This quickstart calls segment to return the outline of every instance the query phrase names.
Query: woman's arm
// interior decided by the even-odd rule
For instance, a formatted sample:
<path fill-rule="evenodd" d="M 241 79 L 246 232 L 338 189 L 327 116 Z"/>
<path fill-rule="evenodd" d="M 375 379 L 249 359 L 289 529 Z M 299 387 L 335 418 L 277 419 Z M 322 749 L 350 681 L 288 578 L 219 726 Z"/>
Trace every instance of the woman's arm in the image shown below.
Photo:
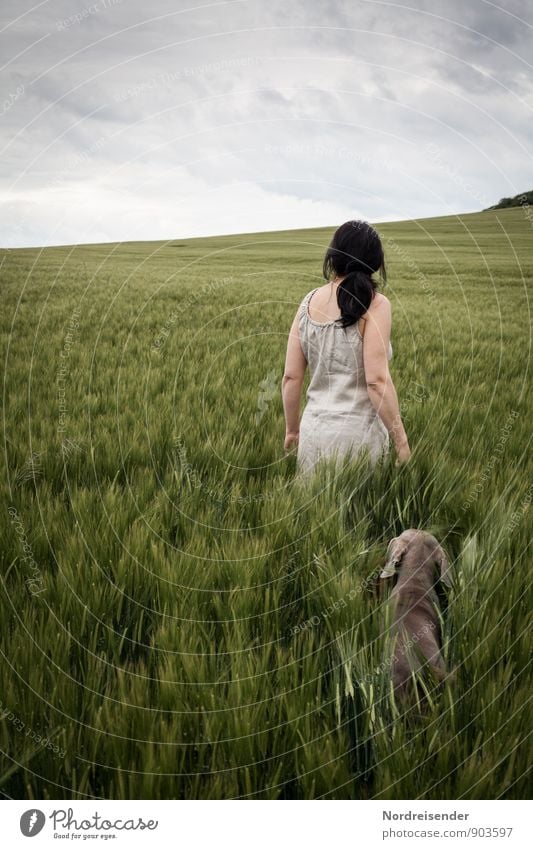
<path fill-rule="evenodd" d="M 307 362 L 300 343 L 299 332 L 299 319 L 300 311 L 299 309 L 294 318 L 289 334 L 284 372 L 282 380 L 282 395 L 286 425 L 285 446 L 285 451 L 289 451 L 292 446 L 297 446 L 299 435 L 299 414 L 301 393 Z"/>
<path fill-rule="evenodd" d="M 367 313 L 363 343 L 363 361 L 368 394 L 371 402 L 385 425 L 394 444 L 399 462 L 403 462 L 409 458 L 410 450 L 407 437 L 400 413 L 397 395 L 388 367 L 388 355 L 391 325 L 391 306 L 389 300 L 382 294 L 377 301 L 373 302 Z"/>

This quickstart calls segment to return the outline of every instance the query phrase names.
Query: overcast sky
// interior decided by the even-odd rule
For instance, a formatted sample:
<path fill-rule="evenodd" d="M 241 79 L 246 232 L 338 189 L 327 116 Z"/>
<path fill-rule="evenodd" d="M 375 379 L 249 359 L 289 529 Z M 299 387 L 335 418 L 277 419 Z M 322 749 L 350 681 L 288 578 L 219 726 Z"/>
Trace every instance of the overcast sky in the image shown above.
<path fill-rule="evenodd" d="M 19 246 L 183 237 L 318 226 L 335 226 L 352 217 L 378 221 L 476 211 L 508 195 L 532 188 L 533 8 L 529 0 L 507 0 L 504 8 L 486 0 L 241 0 L 207 3 L 196 0 L 96 0 L 92 2 L 1 0 L 2 92 L 0 107 L 0 246 Z"/>

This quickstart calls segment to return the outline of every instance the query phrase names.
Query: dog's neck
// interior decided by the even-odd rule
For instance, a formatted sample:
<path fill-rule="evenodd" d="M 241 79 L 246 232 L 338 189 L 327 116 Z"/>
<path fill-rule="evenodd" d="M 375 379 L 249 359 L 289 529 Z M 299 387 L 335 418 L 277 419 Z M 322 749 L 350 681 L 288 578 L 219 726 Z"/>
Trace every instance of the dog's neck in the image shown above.
<path fill-rule="evenodd" d="M 438 580 L 438 575 L 436 569 L 432 563 L 430 567 L 427 564 L 412 566 L 405 564 L 399 574 L 395 589 L 398 593 L 405 589 L 418 592 L 422 595 L 432 592 L 436 592 L 436 584 Z"/>

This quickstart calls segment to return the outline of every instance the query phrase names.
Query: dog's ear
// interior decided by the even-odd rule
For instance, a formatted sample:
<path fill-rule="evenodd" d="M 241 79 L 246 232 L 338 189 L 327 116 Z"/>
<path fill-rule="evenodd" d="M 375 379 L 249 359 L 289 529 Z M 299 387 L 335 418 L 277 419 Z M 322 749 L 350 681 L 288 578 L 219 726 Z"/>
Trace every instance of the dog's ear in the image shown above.
<path fill-rule="evenodd" d="M 439 544 L 435 551 L 435 559 L 440 569 L 440 581 L 448 587 L 451 587 L 451 578 L 448 558 L 443 548 Z"/>
<path fill-rule="evenodd" d="M 394 538 L 390 541 L 387 550 L 387 561 L 380 575 L 380 578 L 386 578 L 394 576 L 396 574 L 396 570 L 407 548 L 407 540 L 403 535 Z"/>

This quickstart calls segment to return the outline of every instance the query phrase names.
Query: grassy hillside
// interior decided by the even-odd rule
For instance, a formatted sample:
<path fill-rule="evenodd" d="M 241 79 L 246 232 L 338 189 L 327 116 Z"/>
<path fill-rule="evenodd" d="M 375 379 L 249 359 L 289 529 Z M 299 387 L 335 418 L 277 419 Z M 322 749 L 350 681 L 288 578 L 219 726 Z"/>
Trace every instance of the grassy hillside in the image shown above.
<path fill-rule="evenodd" d="M 295 478 L 294 458 L 283 457 L 284 424 L 279 390 L 289 325 L 302 295 L 320 283 L 321 259 L 334 228 L 190 240 L 0 251 L 3 303 L 2 338 L 5 360 L 2 588 L 0 790 L 13 798 L 528 798 L 526 719 L 530 685 L 532 479 L 531 438 L 531 295 L 533 227 L 521 208 L 477 214 L 379 225 L 386 251 L 393 316 L 391 368 L 413 452 L 410 463 L 397 470 L 392 462 L 372 473 L 356 459 L 337 476 L 327 467 L 305 488 Z M 369 580 L 382 563 L 388 539 L 411 525 L 426 528 L 439 536 L 453 563 L 454 582 L 444 622 L 446 659 L 457 677 L 424 718 L 398 714 L 389 696 L 385 604 L 372 591 Z"/>

